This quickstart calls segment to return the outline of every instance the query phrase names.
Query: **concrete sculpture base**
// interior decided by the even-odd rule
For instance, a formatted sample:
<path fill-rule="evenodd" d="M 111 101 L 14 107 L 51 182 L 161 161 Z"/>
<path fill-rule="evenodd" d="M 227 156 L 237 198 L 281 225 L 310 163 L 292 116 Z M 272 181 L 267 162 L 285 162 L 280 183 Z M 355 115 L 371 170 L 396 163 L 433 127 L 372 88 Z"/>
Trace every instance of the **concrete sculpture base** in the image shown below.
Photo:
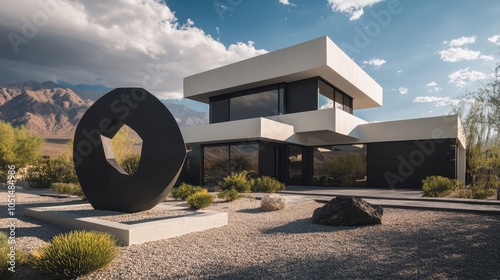
<path fill-rule="evenodd" d="M 140 244 L 146 242 L 160 240 L 175 237 L 194 232 L 202 231 L 213 228 L 221 227 L 228 224 L 228 217 L 227 213 L 201 210 L 195 211 L 195 214 L 183 217 L 172 218 L 129 224 L 117 222 L 91 217 L 84 217 L 71 213 L 71 209 L 77 209 L 90 204 L 79 204 L 77 205 L 70 205 L 45 207 L 29 208 L 24 211 L 24 215 L 28 216 L 47 223 L 70 229 L 81 230 L 93 230 L 107 232 L 113 235 L 117 240 L 119 244 L 127 246 L 134 244 Z M 171 207 L 160 205 L 155 206 L 173 210 L 188 209 L 183 207 Z"/>

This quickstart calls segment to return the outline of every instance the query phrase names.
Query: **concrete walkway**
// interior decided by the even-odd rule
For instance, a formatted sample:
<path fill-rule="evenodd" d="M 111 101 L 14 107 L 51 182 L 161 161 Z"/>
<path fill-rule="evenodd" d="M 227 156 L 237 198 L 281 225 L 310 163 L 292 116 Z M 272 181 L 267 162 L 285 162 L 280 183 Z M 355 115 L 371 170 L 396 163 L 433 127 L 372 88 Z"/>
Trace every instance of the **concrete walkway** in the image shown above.
<path fill-rule="evenodd" d="M 289 204 L 299 203 L 313 200 L 326 203 L 336 196 L 342 195 L 362 198 L 370 203 L 391 208 L 423 209 L 434 210 L 485 213 L 500 214 L 500 201 L 492 200 L 461 199 L 449 198 L 432 198 L 422 197 L 422 191 L 416 190 L 401 190 L 379 189 L 357 188 L 312 187 L 298 186 L 288 186 L 285 191 L 278 192 L 286 198 Z M 260 198 L 266 194 L 251 194 L 256 198 Z"/>

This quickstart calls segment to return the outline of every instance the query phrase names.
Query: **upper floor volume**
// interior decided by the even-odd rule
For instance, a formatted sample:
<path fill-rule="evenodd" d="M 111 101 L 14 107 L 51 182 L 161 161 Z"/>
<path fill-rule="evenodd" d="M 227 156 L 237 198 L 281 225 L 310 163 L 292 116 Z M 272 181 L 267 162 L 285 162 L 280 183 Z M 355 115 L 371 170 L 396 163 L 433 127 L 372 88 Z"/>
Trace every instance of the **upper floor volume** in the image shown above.
<path fill-rule="evenodd" d="M 337 108 L 352 114 L 352 110 L 382 106 L 382 87 L 325 35 L 317 39 L 265 54 L 191 76 L 184 78 L 184 97 L 210 104 L 210 119 L 212 123 L 278 115 L 333 108 Z"/>

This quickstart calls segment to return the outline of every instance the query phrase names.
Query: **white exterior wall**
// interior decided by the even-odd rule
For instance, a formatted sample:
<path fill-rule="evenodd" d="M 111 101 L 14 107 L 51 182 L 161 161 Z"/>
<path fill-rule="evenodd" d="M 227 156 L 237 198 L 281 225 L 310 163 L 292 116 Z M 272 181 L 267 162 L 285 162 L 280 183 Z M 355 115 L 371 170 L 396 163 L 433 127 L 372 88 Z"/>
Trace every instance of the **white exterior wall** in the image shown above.
<path fill-rule="evenodd" d="M 288 83 L 316 76 L 320 76 L 343 91 L 354 99 L 354 109 L 377 107 L 382 105 L 382 87 L 327 37 L 322 37 L 317 39 L 238 62 L 184 78 L 184 97 L 207 103 L 209 97 L 242 90 L 284 82 Z"/>

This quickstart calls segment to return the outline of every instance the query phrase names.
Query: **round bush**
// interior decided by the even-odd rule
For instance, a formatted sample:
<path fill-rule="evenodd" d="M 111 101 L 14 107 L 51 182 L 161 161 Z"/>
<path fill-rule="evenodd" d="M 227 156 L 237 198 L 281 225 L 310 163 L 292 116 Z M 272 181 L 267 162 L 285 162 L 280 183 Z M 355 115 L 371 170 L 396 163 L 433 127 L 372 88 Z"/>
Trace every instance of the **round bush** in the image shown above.
<path fill-rule="evenodd" d="M 237 199 L 243 197 L 234 189 L 228 189 L 230 190 L 225 190 L 218 193 L 218 198 L 224 199 L 227 202 L 233 201 Z"/>
<path fill-rule="evenodd" d="M 252 187 L 254 184 L 254 180 L 249 177 L 248 171 L 243 171 L 239 173 L 234 173 L 222 179 L 222 180 L 218 185 L 218 190 L 224 191 L 225 190 L 234 189 L 241 193 L 245 193 L 250 192 Z"/>
<path fill-rule="evenodd" d="M 5 279 L 8 275 L 14 273 L 8 270 L 10 266 L 10 258 L 9 254 L 11 253 L 10 249 L 10 245 L 8 243 L 8 235 L 4 232 L 0 232 L 0 279 Z M 16 271 L 19 270 L 19 267 L 25 264 L 27 259 L 26 253 L 24 251 L 16 250 L 15 253 L 15 261 Z"/>
<path fill-rule="evenodd" d="M 279 181 L 272 177 L 267 176 L 263 176 L 256 179 L 254 184 L 252 187 L 252 191 L 255 192 L 261 192 L 272 193 L 283 190 L 285 189 L 285 185 Z"/>
<path fill-rule="evenodd" d="M 93 231 L 72 231 L 72 232 L 55 236 L 50 243 L 45 246 L 33 255 L 32 267 L 41 273 L 46 274 L 56 278 L 74 278 L 84 275 L 102 268 L 111 262 L 117 253 L 116 241 L 110 234 Z"/>
<path fill-rule="evenodd" d="M 177 199 L 185 200 L 191 195 L 198 192 L 202 192 L 204 190 L 199 186 L 195 186 L 183 183 L 180 186 L 172 190 L 172 196 Z"/>
<path fill-rule="evenodd" d="M 429 197 L 443 197 L 448 195 L 454 190 L 460 186 L 460 184 L 448 178 L 440 176 L 430 176 L 425 178 L 422 182 L 422 189 L 424 193 L 424 196 Z"/>
<path fill-rule="evenodd" d="M 198 192 L 189 196 L 186 200 L 187 204 L 191 207 L 198 210 L 209 206 L 213 201 L 213 196 L 207 193 L 199 192 Z"/>

